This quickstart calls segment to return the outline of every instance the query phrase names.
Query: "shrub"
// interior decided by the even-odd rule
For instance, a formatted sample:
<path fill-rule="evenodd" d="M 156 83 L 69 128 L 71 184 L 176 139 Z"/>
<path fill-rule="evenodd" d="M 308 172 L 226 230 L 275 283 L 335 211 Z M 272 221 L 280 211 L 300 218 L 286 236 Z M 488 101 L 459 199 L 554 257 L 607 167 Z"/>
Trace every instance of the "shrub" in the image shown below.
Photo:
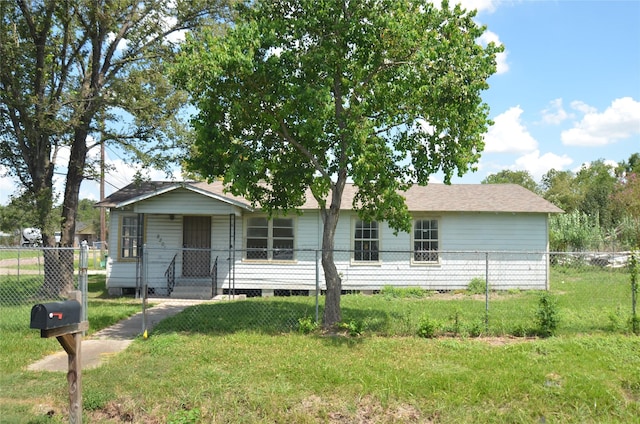
<path fill-rule="evenodd" d="M 480 277 L 474 277 L 469 283 L 467 287 L 467 292 L 471 294 L 485 294 L 486 292 L 487 287 L 485 279 L 484 279 Z"/>
<path fill-rule="evenodd" d="M 339 328 L 340 328 L 347 331 L 348 332 L 350 336 L 354 337 L 358 336 L 362 334 L 362 324 L 354 320 L 352 320 L 348 322 L 343 322 L 339 324 Z"/>
<path fill-rule="evenodd" d="M 405 298 L 422 298 L 428 296 L 429 292 L 419 287 L 398 287 L 390 285 L 385 285 L 379 293 L 386 299 Z"/>
<path fill-rule="evenodd" d="M 462 322 L 461 311 L 459 308 L 456 308 L 450 318 L 452 321 L 451 332 L 456 335 L 460 335 L 463 328 Z"/>
<path fill-rule="evenodd" d="M 604 232 L 599 223 L 597 215 L 591 216 L 579 211 L 574 211 L 567 214 L 559 214 L 552 216 L 549 220 L 549 235 L 550 251 L 554 252 L 573 251 L 583 251 L 590 248 L 597 247 L 604 239 Z"/>
<path fill-rule="evenodd" d="M 438 328 L 438 323 L 425 315 L 421 318 L 418 326 L 417 335 L 423 338 L 433 338 L 436 336 Z"/>
<path fill-rule="evenodd" d="M 306 317 L 299 318 L 298 321 L 298 331 L 303 334 L 307 334 L 311 333 L 317 329 L 318 328 L 318 324 L 315 320 L 315 319 L 310 316 L 304 316 Z"/>
<path fill-rule="evenodd" d="M 511 332 L 512 335 L 516 337 L 527 337 L 536 333 L 537 332 L 533 330 L 528 327 L 525 324 L 519 323 L 517 324 L 516 324 Z"/>
<path fill-rule="evenodd" d="M 485 323 L 481 320 L 475 320 L 469 324 L 468 329 L 468 333 L 470 337 L 478 337 L 482 336 L 482 335 L 485 330 Z"/>
<path fill-rule="evenodd" d="M 540 296 L 536 313 L 536 321 L 538 328 L 538 334 L 543 337 L 549 337 L 555 334 L 558 323 L 558 313 L 556 301 L 548 292 L 543 292 Z"/>

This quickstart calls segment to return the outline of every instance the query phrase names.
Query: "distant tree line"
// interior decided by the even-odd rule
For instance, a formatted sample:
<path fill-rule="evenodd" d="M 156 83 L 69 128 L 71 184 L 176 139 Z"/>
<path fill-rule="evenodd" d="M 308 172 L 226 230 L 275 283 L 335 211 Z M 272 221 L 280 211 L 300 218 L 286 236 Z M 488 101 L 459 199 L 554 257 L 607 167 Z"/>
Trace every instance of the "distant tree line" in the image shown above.
<path fill-rule="evenodd" d="M 540 182 L 536 182 L 528 171 L 503 170 L 484 179 L 482 183 L 488 184 L 499 183 L 511 183 L 518 184 L 536 193 L 565 211 L 565 214 L 555 215 L 550 220 L 550 247 L 551 251 L 622 250 L 630 249 L 640 245 L 640 153 L 632 153 L 628 159 L 620 162 L 616 165 L 608 164 L 602 158 L 584 165 L 576 172 L 552 169 L 543 175 Z"/>
<path fill-rule="evenodd" d="M 538 184 L 528 171 L 503 170 L 484 179 L 482 184 L 511 183 L 520 185 L 536 193 L 565 211 L 565 214 L 553 215 L 550 222 L 550 250 L 558 251 L 609 250 L 613 249 L 626 250 L 640 245 L 640 153 L 633 153 L 629 158 L 613 166 L 600 159 L 582 166 L 578 172 L 551 170 L 545 173 Z M 32 204 L 23 198 L 13 197 L 7 206 L 0 205 L 0 232 L 17 236 L 19 229 L 37 226 L 37 218 Z M 98 234 L 100 224 L 99 211 L 90 199 L 82 199 L 79 204 L 77 220 L 90 225 Z M 5 244 L 9 241 L 3 240 L 1 244 Z"/>
<path fill-rule="evenodd" d="M 28 201 L 26 197 L 17 197 L 13 196 L 8 204 L 4 206 L 0 204 L 0 232 L 9 235 L 0 238 L 0 246 L 5 245 L 15 245 L 20 243 L 20 231 L 25 228 L 39 228 L 38 222 L 34 207 L 32 202 Z M 88 199 L 81 199 L 78 204 L 77 217 L 77 221 L 91 227 L 95 234 L 100 234 L 100 210 L 94 206 L 95 201 Z M 58 217 L 61 206 L 57 206 L 54 211 Z"/>

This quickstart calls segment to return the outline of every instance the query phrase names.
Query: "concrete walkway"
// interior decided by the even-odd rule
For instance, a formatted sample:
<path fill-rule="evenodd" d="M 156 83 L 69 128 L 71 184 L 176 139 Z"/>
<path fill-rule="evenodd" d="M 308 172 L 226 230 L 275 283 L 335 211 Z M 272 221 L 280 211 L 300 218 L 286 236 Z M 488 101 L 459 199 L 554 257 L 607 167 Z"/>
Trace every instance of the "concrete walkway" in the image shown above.
<path fill-rule="evenodd" d="M 139 312 L 131 317 L 121 321 L 110 327 L 100 330 L 82 341 L 81 359 L 82 369 L 89 369 L 96 368 L 111 357 L 127 348 L 135 338 L 143 334 L 143 313 Z M 150 299 L 149 303 L 160 303 L 146 311 L 147 328 L 148 334 L 163 319 L 176 315 L 189 306 L 207 302 L 200 300 L 182 300 Z M 44 358 L 28 367 L 31 371 L 57 371 L 68 372 L 68 358 L 66 353 L 60 346 L 60 351 Z"/>

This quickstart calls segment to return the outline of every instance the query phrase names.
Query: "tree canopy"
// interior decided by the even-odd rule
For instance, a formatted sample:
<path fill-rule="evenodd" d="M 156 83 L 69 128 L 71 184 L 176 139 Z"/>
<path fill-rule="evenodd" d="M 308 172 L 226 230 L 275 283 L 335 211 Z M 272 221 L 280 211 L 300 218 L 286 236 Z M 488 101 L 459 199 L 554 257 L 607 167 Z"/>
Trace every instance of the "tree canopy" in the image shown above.
<path fill-rule="evenodd" d="M 482 137 L 490 123 L 488 106 L 482 101 L 481 92 L 488 88 L 488 79 L 496 70 L 495 55 L 502 48 L 491 43 L 483 47 L 477 42 L 486 29 L 474 23 L 474 13 L 444 2 L 440 8 L 428 1 L 349 1 L 277 0 L 252 2 L 251 6 L 242 8 L 232 30 L 222 37 L 206 31 L 195 34 L 183 48 L 173 78 L 192 95 L 199 112 L 193 123 L 198 133 L 188 162 L 189 169 L 209 179 L 222 178 L 233 193 L 243 195 L 270 212 L 287 212 L 301 205 L 309 187 L 320 204 L 324 224 L 322 261 L 328 291 L 323 320 L 325 327 L 340 321 L 341 280 L 333 260 L 333 242 L 345 185 L 349 179 L 359 190 L 353 205 L 364 220 L 385 220 L 394 229 L 409 231 L 412 224 L 401 191 L 413 183 L 426 184 L 430 175 L 442 170 L 446 181 L 473 168 L 484 146 Z"/>
<path fill-rule="evenodd" d="M 20 182 L 19 196 L 28 200 L 34 207 L 37 223 L 50 245 L 53 232 L 62 225 L 62 245 L 72 244 L 80 185 L 85 178 L 96 175 L 96 165 L 87 160 L 89 151 L 99 143 L 117 144 L 131 161 L 161 167 L 176 156 L 184 127 L 178 114 L 187 97 L 171 85 L 166 75 L 166 65 L 173 57 L 176 47 L 171 36 L 179 31 L 207 24 L 221 25 L 228 1 L 223 0 L 167 1 L 153 0 L 67 0 L 18 0 L 0 2 L 0 164 Z M 68 159 L 64 194 L 53 192 L 53 176 L 63 156 Z M 54 200 L 62 194 L 62 216 L 57 218 L 52 215 Z"/>
<path fill-rule="evenodd" d="M 517 184 L 535 193 L 539 193 L 538 185 L 531 175 L 528 171 L 521 171 L 503 170 L 495 174 L 491 174 L 482 181 L 483 184 L 507 184 L 505 183 Z"/>

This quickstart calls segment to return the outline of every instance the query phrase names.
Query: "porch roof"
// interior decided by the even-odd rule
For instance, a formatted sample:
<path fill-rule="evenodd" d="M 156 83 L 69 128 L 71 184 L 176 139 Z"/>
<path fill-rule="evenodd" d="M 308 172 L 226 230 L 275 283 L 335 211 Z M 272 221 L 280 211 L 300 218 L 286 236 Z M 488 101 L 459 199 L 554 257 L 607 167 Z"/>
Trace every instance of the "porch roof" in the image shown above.
<path fill-rule="evenodd" d="M 96 203 L 96 207 L 121 208 L 180 188 L 195 192 L 204 196 L 248 210 L 253 210 L 250 203 L 243 198 L 226 193 L 222 184 L 218 183 L 191 182 L 189 181 L 182 182 L 168 181 L 147 181 L 132 183 L 113 193 L 101 201 Z"/>

